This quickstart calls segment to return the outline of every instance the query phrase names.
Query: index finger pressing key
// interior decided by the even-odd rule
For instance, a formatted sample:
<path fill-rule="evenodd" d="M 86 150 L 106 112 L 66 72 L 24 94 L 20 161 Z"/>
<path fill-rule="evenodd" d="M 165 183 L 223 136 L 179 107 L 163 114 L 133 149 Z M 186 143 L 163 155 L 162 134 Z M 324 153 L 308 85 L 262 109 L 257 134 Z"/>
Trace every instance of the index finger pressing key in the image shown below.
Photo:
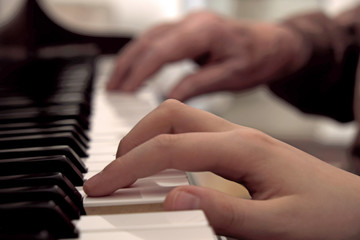
<path fill-rule="evenodd" d="M 140 144 L 160 134 L 174 134 L 190 132 L 214 132 L 227 131 L 239 128 L 241 127 L 210 113 L 186 105 L 176 100 L 167 100 L 158 107 L 147 115 L 123 138 L 119 144 L 116 156 L 119 157 Z"/>
<path fill-rule="evenodd" d="M 236 169 L 243 171 L 239 168 L 233 166 L 242 165 L 238 163 L 239 156 L 235 156 L 231 153 L 235 143 L 229 144 L 229 138 L 234 138 L 230 131 L 221 133 L 195 133 L 173 134 L 165 134 L 157 136 L 133 149 L 126 154 L 118 158 L 111 163 L 101 172 L 85 182 L 84 187 L 85 192 L 90 196 L 99 196 L 108 195 L 120 188 L 128 186 L 135 182 L 137 179 L 149 176 L 166 169 L 176 169 L 186 171 L 211 171 L 220 175 L 227 177 L 232 175 L 238 177 L 239 175 Z"/>

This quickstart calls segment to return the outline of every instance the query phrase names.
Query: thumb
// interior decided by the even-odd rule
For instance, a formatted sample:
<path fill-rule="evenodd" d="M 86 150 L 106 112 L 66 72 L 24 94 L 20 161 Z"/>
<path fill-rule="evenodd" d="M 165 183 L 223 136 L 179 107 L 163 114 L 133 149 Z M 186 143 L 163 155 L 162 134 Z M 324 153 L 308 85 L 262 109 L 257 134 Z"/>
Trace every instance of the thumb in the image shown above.
<path fill-rule="evenodd" d="M 217 234 L 239 238 L 252 239 L 264 239 L 279 233 L 277 230 L 284 230 L 278 228 L 283 225 L 274 219 L 273 220 L 275 210 L 270 207 L 266 201 L 259 201 L 237 198 L 225 194 L 214 190 L 196 186 L 182 186 L 172 190 L 168 195 L 164 203 L 164 208 L 171 211 L 178 210 L 185 210 L 202 209 L 204 212 L 211 226 Z"/>

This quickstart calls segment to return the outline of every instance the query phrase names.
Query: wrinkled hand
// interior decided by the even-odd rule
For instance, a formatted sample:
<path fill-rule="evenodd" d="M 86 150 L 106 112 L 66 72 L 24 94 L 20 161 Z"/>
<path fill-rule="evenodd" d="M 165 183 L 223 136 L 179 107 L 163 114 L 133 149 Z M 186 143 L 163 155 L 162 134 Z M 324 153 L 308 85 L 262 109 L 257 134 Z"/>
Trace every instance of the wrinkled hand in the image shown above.
<path fill-rule="evenodd" d="M 326 163 L 297 149 L 256 130 L 234 124 L 209 113 L 195 109 L 174 100 L 167 100 L 138 123 L 119 144 L 116 159 L 97 175 L 85 182 L 84 189 L 89 196 L 98 196 L 110 194 L 118 189 L 132 184 L 139 178 L 145 177 L 168 168 L 172 168 L 187 171 L 211 171 L 225 178 L 244 185 L 252 196 L 251 200 L 238 198 L 197 186 L 184 186 L 176 188 L 169 193 L 164 204 L 166 210 L 203 209 L 216 233 L 248 239 L 302 239 L 320 239 L 335 240 L 360 238 L 360 178 Z"/>
<path fill-rule="evenodd" d="M 147 79 L 167 63 L 185 59 L 191 59 L 195 61 L 201 66 L 197 72 L 186 77 L 167 94 L 169 98 L 184 100 L 200 94 L 223 90 L 240 90 L 255 86 L 284 76 L 300 68 L 304 62 L 307 54 L 300 37 L 282 25 L 265 23 L 254 23 L 230 20 L 209 12 L 198 12 L 190 15 L 179 22 L 160 25 L 150 30 L 131 43 L 120 53 L 116 62 L 114 71 L 107 86 L 108 90 L 134 91 Z"/>

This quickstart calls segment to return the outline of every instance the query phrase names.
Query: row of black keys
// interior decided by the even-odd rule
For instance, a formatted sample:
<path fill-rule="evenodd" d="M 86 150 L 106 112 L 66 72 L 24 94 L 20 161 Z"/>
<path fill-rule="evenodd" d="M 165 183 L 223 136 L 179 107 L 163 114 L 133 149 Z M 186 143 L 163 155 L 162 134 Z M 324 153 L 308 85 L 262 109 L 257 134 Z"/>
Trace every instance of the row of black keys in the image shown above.
<path fill-rule="evenodd" d="M 21 63 L 2 77 L 0 87 L 0 239 L 44 239 L 77 238 L 79 233 L 73 223 L 73 219 L 79 219 L 85 212 L 82 201 L 82 196 L 75 187 L 83 185 L 83 175 L 87 170 L 82 158 L 87 157 L 89 120 L 91 112 L 91 94 L 94 59 L 37 59 L 25 63 Z"/>

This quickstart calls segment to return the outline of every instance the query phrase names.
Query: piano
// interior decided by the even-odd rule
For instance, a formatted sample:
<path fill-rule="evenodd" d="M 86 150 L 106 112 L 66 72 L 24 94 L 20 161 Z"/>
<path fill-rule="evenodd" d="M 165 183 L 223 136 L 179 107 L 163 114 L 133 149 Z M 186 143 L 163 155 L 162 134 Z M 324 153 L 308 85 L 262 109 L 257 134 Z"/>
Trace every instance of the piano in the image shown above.
<path fill-rule="evenodd" d="M 0 27 L 0 239 L 18 239 L 33 240 L 68 239 L 166 239 L 213 239 L 221 238 L 214 234 L 203 212 L 199 210 L 189 211 L 167 212 L 162 211 L 161 204 L 168 192 L 173 188 L 180 185 L 193 184 L 191 174 L 172 169 L 166 170 L 150 177 L 140 179 L 131 186 L 117 191 L 111 196 L 95 198 L 87 197 L 82 188 L 82 183 L 112 161 L 119 141 L 140 118 L 157 106 L 161 100 L 158 95 L 156 86 L 149 84 L 135 94 L 106 93 L 104 86 L 112 67 L 113 57 L 121 47 L 131 40 L 131 36 L 93 36 L 76 33 L 66 29 L 51 19 L 43 8 L 40 1 L 28 0 L 22 2 L 21 7 L 17 13 L 7 24 Z"/>

